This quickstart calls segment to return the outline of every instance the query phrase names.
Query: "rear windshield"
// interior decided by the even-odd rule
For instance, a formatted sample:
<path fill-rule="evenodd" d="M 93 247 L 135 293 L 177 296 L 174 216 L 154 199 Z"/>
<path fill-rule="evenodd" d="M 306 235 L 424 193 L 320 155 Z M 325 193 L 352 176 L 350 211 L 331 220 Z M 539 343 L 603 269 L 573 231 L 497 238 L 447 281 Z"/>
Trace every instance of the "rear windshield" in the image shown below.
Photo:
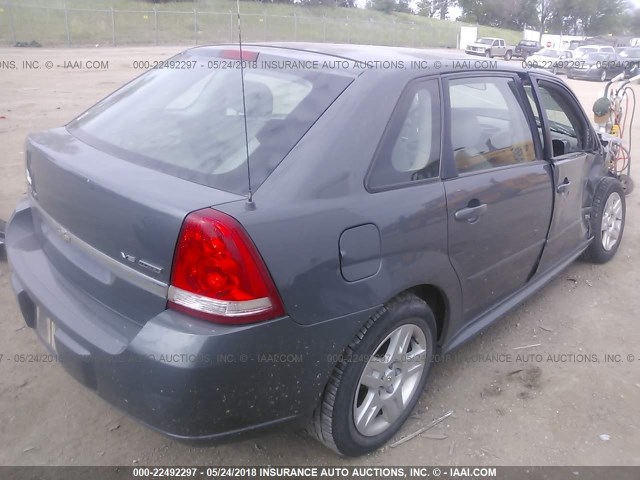
<path fill-rule="evenodd" d="M 526 46 L 533 47 L 537 46 L 537 42 L 533 41 L 528 41 L 524 40 L 519 42 L 519 44 L 522 46 Z"/>
<path fill-rule="evenodd" d="M 640 49 L 626 49 L 622 51 L 621 50 L 620 55 L 621 57 L 637 59 L 640 58 Z"/>
<path fill-rule="evenodd" d="M 558 51 L 553 49 L 546 48 L 541 50 L 535 55 L 537 55 L 551 57 L 556 57 L 560 56 Z"/>
<path fill-rule="evenodd" d="M 574 56 L 579 57 L 584 56 L 589 53 L 592 52 L 597 52 L 597 48 L 578 47 L 574 52 Z"/>
<path fill-rule="evenodd" d="M 173 58 L 164 67 L 151 70 L 100 102 L 69 124 L 68 130 L 83 141 L 117 156 L 191 181 L 234 193 L 245 194 L 248 190 L 243 100 L 239 64 L 236 60 L 223 60 L 217 56 L 220 52 L 207 51 L 208 55 L 194 50 Z M 353 76 L 337 70 L 295 69 L 278 57 L 264 57 L 260 55 L 256 61 L 247 63 L 244 74 L 248 146 L 252 185 L 256 188 L 267 178 L 287 154 L 328 107 L 353 80 Z M 273 59 L 281 61 L 285 68 L 273 68 Z"/>
<path fill-rule="evenodd" d="M 603 61 L 608 60 L 609 56 L 609 54 L 605 52 L 606 53 L 600 52 L 590 52 L 583 56 L 587 60 L 599 61 Z"/>

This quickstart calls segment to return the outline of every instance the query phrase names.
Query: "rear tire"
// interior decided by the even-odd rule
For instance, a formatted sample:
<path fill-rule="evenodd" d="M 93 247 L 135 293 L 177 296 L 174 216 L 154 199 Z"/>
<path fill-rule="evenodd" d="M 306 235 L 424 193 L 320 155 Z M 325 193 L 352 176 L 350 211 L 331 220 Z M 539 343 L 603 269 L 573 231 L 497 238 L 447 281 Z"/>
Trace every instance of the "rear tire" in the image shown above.
<path fill-rule="evenodd" d="M 583 258 L 588 261 L 599 264 L 606 263 L 614 257 L 619 247 L 623 236 L 626 210 L 625 194 L 622 184 L 617 179 L 610 177 L 604 177 L 597 186 L 593 200 L 590 217 L 590 227 L 593 234 L 593 240 L 583 254 Z"/>
<path fill-rule="evenodd" d="M 342 455 L 349 456 L 359 456 L 377 449 L 382 446 L 397 433 L 417 403 L 424 388 L 430 369 L 436 338 L 435 319 L 429 306 L 417 296 L 407 293 L 398 297 L 383 307 L 367 321 L 347 348 L 342 358 L 337 364 L 325 388 L 321 402 L 314 412 L 309 432 L 327 447 Z"/>
<path fill-rule="evenodd" d="M 512 56 L 512 52 L 511 51 L 507 51 L 504 56 L 504 60 L 508 61 L 511 60 Z"/>

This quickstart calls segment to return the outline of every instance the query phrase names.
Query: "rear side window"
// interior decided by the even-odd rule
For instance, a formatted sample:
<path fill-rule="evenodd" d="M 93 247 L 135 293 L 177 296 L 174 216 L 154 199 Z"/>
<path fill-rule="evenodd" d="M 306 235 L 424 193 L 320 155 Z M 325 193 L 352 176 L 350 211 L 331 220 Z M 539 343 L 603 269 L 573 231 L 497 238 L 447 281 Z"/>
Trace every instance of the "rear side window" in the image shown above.
<path fill-rule="evenodd" d="M 206 52 L 191 51 L 172 59 L 173 64 L 188 67 L 179 69 L 163 68 L 148 72 L 88 110 L 69 125 L 69 131 L 85 142 L 125 159 L 198 183 L 240 194 L 247 193 L 247 149 L 245 139 L 243 101 L 239 68 L 222 68 L 216 52 L 207 48 Z M 352 75 L 336 70 L 261 69 L 262 54 L 256 68 L 246 68 L 244 72 L 248 145 L 252 184 L 256 188 L 265 180 L 325 110 L 353 80 Z M 280 57 L 264 56 L 267 60 L 272 59 Z M 238 62 L 226 61 L 230 66 Z"/>
<path fill-rule="evenodd" d="M 451 108 L 451 138 L 453 153 L 458 172 L 463 173 L 518 164 L 534 160 L 536 156 L 532 133 L 528 122 L 517 96 L 517 86 L 513 78 L 499 77 L 478 77 L 474 78 L 453 79 L 449 83 L 449 97 Z"/>
<path fill-rule="evenodd" d="M 542 81 L 538 84 L 539 99 L 541 106 L 545 111 L 548 121 L 548 127 L 551 134 L 553 157 L 589 149 L 591 144 L 589 130 L 582 114 L 570 95 L 561 88 L 550 83 Z"/>
<path fill-rule="evenodd" d="M 409 183 L 439 176 L 440 158 L 440 137 L 441 127 L 439 89 L 437 81 L 431 80 L 414 84 L 405 92 L 394 112 L 377 154 L 367 182 L 368 186 L 374 190 L 401 184 Z"/>

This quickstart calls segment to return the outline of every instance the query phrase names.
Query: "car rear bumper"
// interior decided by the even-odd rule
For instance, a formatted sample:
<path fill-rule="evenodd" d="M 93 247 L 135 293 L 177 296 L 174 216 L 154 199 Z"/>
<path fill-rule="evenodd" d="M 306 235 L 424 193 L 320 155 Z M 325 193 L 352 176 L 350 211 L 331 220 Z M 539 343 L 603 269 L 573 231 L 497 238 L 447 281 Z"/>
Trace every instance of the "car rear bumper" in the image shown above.
<path fill-rule="evenodd" d="M 537 49 L 536 52 L 524 50 L 516 50 L 514 49 L 513 53 L 513 57 L 523 58 L 526 57 L 530 56 L 537 52 Z"/>
<path fill-rule="evenodd" d="M 373 310 L 368 310 L 306 327 L 288 317 L 266 322 L 241 326 L 218 325 L 194 319 L 167 309 L 142 325 L 115 313 L 72 286 L 56 271 L 39 245 L 34 232 L 29 203 L 25 198 L 18 206 L 7 226 L 6 237 L 7 254 L 12 271 L 11 282 L 27 325 L 35 330 L 37 311 L 41 319 L 50 318 L 55 327 L 53 346 L 48 346 L 64 369 L 111 404 L 158 431 L 180 439 L 216 439 L 308 415 L 315 406 L 338 356 Z"/>
<path fill-rule="evenodd" d="M 570 74 L 573 78 L 580 79 L 594 79 L 592 80 L 600 79 L 602 72 L 598 69 L 571 69 Z"/>

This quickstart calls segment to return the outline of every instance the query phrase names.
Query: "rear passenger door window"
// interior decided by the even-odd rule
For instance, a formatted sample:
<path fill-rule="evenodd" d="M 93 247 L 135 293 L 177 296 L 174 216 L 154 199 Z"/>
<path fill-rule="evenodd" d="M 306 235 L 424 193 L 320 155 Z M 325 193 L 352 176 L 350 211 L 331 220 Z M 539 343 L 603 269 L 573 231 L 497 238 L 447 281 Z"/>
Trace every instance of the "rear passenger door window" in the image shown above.
<path fill-rule="evenodd" d="M 439 87 L 436 79 L 413 84 L 403 94 L 392 116 L 391 120 L 382 140 L 367 180 L 367 186 L 372 190 L 379 190 L 439 177 L 441 125 Z"/>
<path fill-rule="evenodd" d="M 540 103 L 545 112 L 551 139 L 551 147 L 552 157 L 557 157 L 568 154 L 592 149 L 592 142 L 589 133 L 588 124 L 564 88 L 549 82 L 541 81 L 538 84 L 538 94 Z M 527 87 L 530 95 L 531 87 Z"/>
<path fill-rule="evenodd" d="M 482 170 L 531 162 L 537 158 L 532 132 L 524 112 L 524 106 L 514 77 L 495 77 L 481 76 L 452 79 L 448 83 L 448 92 L 450 108 L 451 144 L 457 172 L 461 174 Z"/>

